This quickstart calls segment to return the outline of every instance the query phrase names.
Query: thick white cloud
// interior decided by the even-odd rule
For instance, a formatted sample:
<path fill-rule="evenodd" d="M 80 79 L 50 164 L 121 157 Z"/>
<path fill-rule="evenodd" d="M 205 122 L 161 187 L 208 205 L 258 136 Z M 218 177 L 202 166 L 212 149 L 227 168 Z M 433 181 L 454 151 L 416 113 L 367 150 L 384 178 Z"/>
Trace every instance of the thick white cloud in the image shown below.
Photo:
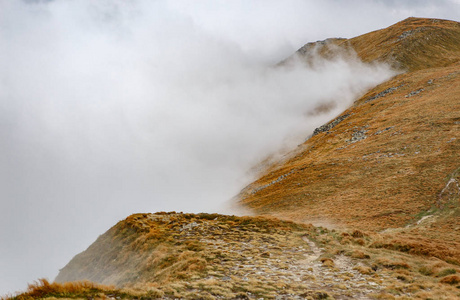
<path fill-rule="evenodd" d="M 342 1 L 146 1 L 0 1 L 0 241 L 0 294 L 25 288 L 26 284 L 40 277 L 54 278 L 58 269 L 117 221 L 132 213 L 171 210 L 196 212 L 217 211 L 248 182 L 247 170 L 265 156 L 287 146 L 302 142 L 312 130 L 344 110 L 361 92 L 392 75 L 386 66 L 367 66 L 351 57 L 318 63 L 317 68 L 272 68 L 273 63 L 285 58 L 306 42 L 337 36 L 349 37 L 387 26 L 410 15 L 420 15 L 455 19 L 458 3 L 446 1 L 435 6 L 423 1 L 389 4 L 383 1 L 350 1 L 345 7 Z M 312 117 L 307 114 L 319 104 L 332 101 L 336 103 L 336 108 L 326 115 Z"/>

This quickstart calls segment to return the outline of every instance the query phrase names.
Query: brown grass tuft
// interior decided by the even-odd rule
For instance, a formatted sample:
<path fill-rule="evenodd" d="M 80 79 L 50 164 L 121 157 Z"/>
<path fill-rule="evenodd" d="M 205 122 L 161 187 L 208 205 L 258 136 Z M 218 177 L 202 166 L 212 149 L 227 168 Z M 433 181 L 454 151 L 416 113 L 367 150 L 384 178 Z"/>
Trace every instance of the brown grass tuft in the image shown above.
<path fill-rule="evenodd" d="M 357 238 L 364 238 L 365 234 L 362 231 L 358 230 L 354 230 L 352 234 L 351 235 L 352 237 Z"/>
<path fill-rule="evenodd" d="M 60 283 L 53 282 L 51 283 L 46 279 L 40 279 L 34 283 L 29 284 L 26 292 L 19 295 L 11 298 L 12 299 L 22 300 L 29 299 L 37 299 L 49 297 L 60 297 L 58 298 L 67 297 L 71 298 L 73 297 L 102 294 L 109 293 L 117 290 L 112 286 L 101 285 L 87 281 L 70 282 Z"/>
<path fill-rule="evenodd" d="M 380 265 L 388 269 L 393 269 L 391 270 L 398 269 L 410 269 L 410 265 L 404 261 L 398 260 L 394 260 L 387 258 L 379 258 L 377 261 Z"/>
<path fill-rule="evenodd" d="M 441 279 L 440 282 L 443 283 L 452 285 L 459 284 L 460 282 L 460 276 L 456 275 L 450 275 Z"/>
<path fill-rule="evenodd" d="M 439 277 L 443 277 L 448 275 L 455 274 L 457 273 L 456 269 L 452 268 L 446 268 L 442 270 L 435 276 Z"/>
<path fill-rule="evenodd" d="M 334 267 L 334 261 L 330 258 L 322 257 L 324 258 L 320 258 L 321 263 L 322 261 L 323 266 L 330 267 Z"/>
<path fill-rule="evenodd" d="M 350 255 L 351 257 L 361 259 L 369 259 L 370 257 L 369 255 L 360 250 L 355 250 L 350 253 Z"/>
<path fill-rule="evenodd" d="M 374 272 L 370 267 L 364 266 L 358 266 L 354 268 L 356 270 L 362 274 L 368 275 L 373 273 Z"/>

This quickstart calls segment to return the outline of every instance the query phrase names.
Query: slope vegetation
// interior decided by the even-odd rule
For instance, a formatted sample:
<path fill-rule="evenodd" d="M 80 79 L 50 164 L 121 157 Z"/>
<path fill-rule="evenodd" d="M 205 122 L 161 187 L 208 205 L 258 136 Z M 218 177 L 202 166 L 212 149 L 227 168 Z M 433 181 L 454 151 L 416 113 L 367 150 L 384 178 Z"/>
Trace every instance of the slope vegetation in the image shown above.
<path fill-rule="evenodd" d="M 442 67 L 451 65 L 460 61 L 459 55 L 460 49 L 460 23 L 453 21 L 434 19 L 409 18 L 385 29 L 376 31 L 348 40 L 342 40 L 341 46 L 349 45 L 356 51 L 361 59 L 366 62 L 381 61 L 390 63 L 394 68 L 412 71 L 426 69 L 436 67 Z"/>
<path fill-rule="evenodd" d="M 84 252 L 78 255 L 62 269 L 56 280 L 60 282 L 87 279 L 104 284 L 115 284 L 120 290 L 98 288 L 98 292 L 128 298 L 134 295 L 147 298 L 228 299 L 273 299 L 278 298 L 347 299 L 390 298 L 394 295 L 405 297 L 416 297 L 449 298 L 460 296 L 460 291 L 455 287 L 460 279 L 456 274 L 460 268 L 436 259 L 424 259 L 384 247 L 385 240 L 379 235 L 357 231 L 343 232 L 264 217 L 239 217 L 214 214 L 185 214 L 173 213 L 135 214 L 120 222 L 104 234 Z M 33 286 L 27 295 L 33 294 L 37 286 Z M 60 295 L 50 292 L 50 296 Z M 45 289 L 38 286 L 39 291 Z"/>
<path fill-rule="evenodd" d="M 297 52 L 300 58 L 308 61 L 312 48 L 324 55 L 333 55 L 338 45 L 343 48 L 352 47 L 364 61 L 385 61 L 405 72 L 370 90 L 337 118 L 315 130 L 314 135 L 283 160 L 268 167 L 259 179 L 244 189 L 239 196 L 241 204 L 260 214 L 272 215 L 291 220 L 324 224 L 334 227 L 357 228 L 375 231 L 384 231 L 390 239 L 404 245 L 410 251 L 431 255 L 460 264 L 460 187 L 460 26 L 458 22 L 439 20 L 410 18 L 387 28 L 348 40 L 340 39 L 306 45 Z"/>

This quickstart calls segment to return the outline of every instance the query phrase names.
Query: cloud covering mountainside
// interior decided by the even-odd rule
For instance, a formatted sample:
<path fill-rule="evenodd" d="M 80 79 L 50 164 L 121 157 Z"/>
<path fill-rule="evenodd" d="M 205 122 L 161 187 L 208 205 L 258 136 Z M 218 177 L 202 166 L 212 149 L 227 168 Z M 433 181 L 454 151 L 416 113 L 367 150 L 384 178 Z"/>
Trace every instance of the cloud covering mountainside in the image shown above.
<path fill-rule="evenodd" d="M 274 64 L 290 55 L 306 42 L 336 36 L 351 36 L 388 25 L 411 14 L 430 14 L 435 17 L 458 18 L 451 12 L 460 11 L 458 1 L 445 1 L 435 7 L 424 1 L 411 1 L 404 4 L 385 4 L 380 1 L 355 1 L 367 13 L 360 23 L 355 22 L 357 11 L 355 6 L 340 7 L 335 1 L 293 1 L 281 4 L 273 1 L 220 3 L 204 2 L 192 6 L 189 2 L 113 1 L 0 1 L 0 182 L 0 240 L 0 294 L 20 289 L 28 281 L 45 276 L 52 278 L 67 261 L 116 221 L 133 212 L 171 210 L 194 212 L 216 212 L 249 181 L 247 170 L 259 161 L 282 147 L 302 142 L 313 130 L 345 109 L 358 95 L 395 74 L 387 65 L 366 65 L 350 54 L 330 61 L 318 58 L 313 67 L 274 68 Z M 311 116 L 310 112 L 323 103 L 335 103 L 335 108 L 326 114 Z"/>

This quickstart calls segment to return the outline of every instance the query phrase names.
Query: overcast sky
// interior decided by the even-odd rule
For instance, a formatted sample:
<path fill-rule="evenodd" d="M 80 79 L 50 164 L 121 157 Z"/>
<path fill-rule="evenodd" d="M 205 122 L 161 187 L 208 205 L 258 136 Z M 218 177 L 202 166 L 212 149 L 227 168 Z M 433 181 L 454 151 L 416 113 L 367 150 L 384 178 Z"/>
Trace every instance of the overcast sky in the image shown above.
<path fill-rule="evenodd" d="M 430 1 L 340 1 L 336 0 L 298 1 L 153 1 L 91 0 L 71 1 L 26 1 L 0 0 L 0 294 L 26 289 L 27 283 L 42 277 L 54 279 L 58 272 L 73 256 L 87 248 L 95 239 L 118 221 L 133 213 L 162 211 L 207 212 L 227 212 L 224 204 L 252 179 L 249 168 L 268 155 L 300 143 L 317 127 L 341 112 L 366 90 L 395 74 L 385 65 L 364 65 L 350 54 L 332 61 L 317 60 L 314 68 L 275 69 L 270 66 L 292 54 L 305 43 L 332 37 L 352 37 L 388 26 L 410 16 L 460 19 L 460 4 L 458 0 Z M 316 116 L 309 114 L 315 107 L 326 102 L 335 104 L 335 109 L 327 114 Z"/>

